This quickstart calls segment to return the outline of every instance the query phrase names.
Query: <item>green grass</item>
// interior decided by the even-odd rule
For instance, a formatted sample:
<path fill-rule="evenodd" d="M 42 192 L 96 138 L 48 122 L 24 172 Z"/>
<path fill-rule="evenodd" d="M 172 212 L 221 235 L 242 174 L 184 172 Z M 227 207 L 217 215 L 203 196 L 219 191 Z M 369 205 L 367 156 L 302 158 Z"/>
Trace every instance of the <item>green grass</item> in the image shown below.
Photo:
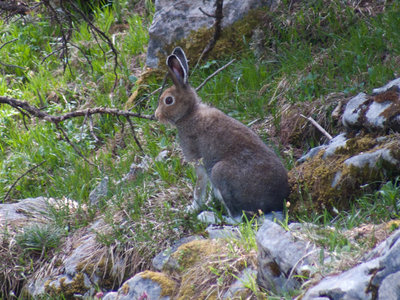
<path fill-rule="evenodd" d="M 16 236 L 16 241 L 18 245 L 22 248 L 25 253 L 29 253 L 38 255 L 43 256 L 47 255 L 48 251 L 59 246 L 64 232 L 59 228 L 49 225 L 44 224 L 42 225 L 35 224 L 23 229 L 23 232 Z"/>
<path fill-rule="evenodd" d="M 28 197 L 45 196 L 57 198 L 65 197 L 76 200 L 80 205 L 79 217 L 70 216 L 68 208 L 49 211 L 53 223 L 60 228 L 68 227 L 70 231 L 86 226 L 100 214 L 112 228 L 112 235 L 98 234 L 98 240 L 107 245 L 125 243 L 155 250 L 169 243 L 166 238 L 176 239 L 185 234 L 201 231 L 204 227 L 182 211 L 190 199 L 189 187 L 195 183 L 194 167 L 183 162 L 177 149 L 176 132 L 157 123 L 138 119 L 133 120 L 144 151 L 142 154 L 131 136 L 129 126 L 125 123 L 125 134 L 121 134 L 123 120 L 110 116 L 93 116 L 93 129 L 99 141 L 94 138 L 83 118 L 78 118 L 62 123 L 63 128 L 73 142 L 85 156 L 95 163 L 96 167 L 89 165 L 63 140 L 53 124 L 26 118 L 27 130 L 21 115 L 10 107 L 3 105 L 0 111 L 0 201 L 18 178 L 31 168 L 45 160 L 44 164 L 22 178 L 11 192 L 11 201 Z M 234 64 L 210 80 L 199 93 L 203 101 L 217 107 L 246 124 L 272 116 L 274 125 L 279 126 L 282 105 L 286 103 L 301 104 L 327 98 L 332 93 L 343 93 L 347 97 L 379 87 L 397 76 L 400 57 L 400 5 L 395 1 L 389 3 L 383 13 L 373 16 L 358 12 L 345 1 L 330 1 L 314 0 L 298 3 L 289 12 L 289 1 L 283 1 L 276 12 L 265 11 L 269 26 L 264 33 L 264 50 L 260 58 L 252 52 L 250 40 L 243 39 L 244 48 Z M 118 52 L 117 85 L 115 89 L 114 58 L 108 46 L 102 41 L 100 49 L 85 23 L 76 24 L 72 42 L 82 48 L 83 52 L 72 47 L 69 67 L 64 72 L 62 63 L 55 54 L 42 61 L 44 57 L 55 50 L 54 39 L 58 33 L 54 26 L 37 14 L 30 24 L 21 20 L 7 24 L 0 20 L 2 43 L 17 39 L 0 50 L 0 61 L 22 67 L 0 67 L 0 95 L 25 100 L 51 114 L 56 115 L 82 108 L 99 106 L 123 108 L 131 92 L 137 89 L 137 69 L 144 67 L 143 55 L 148 41 L 147 29 L 155 9 L 151 1 L 145 1 L 145 14 L 139 15 L 131 9 L 136 2 L 119 1 L 117 5 L 95 10 L 92 21 L 111 37 Z M 384 184 L 378 192 L 360 197 L 349 211 L 333 216 L 328 213 L 298 216 L 301 220 L 341 228 L 353 228 L 363 223 L 380 223 L 399 217 L 399 179 Z M 228 62 L 231 56 L 218 60 L 210 60 L 199 66 L 191 76 L 191 84 L 196 87 L 210 74 Z M 96 207 L 89 207 L 83 214 L 83 207 L 88 204 L 89 193 L 106 174 L 110 179 L 108 196 Z M 164 150 L 169 151 L 166 159 L 154 162 L 131 181 L 119 184 L 133 163 L 139 164 L 147 156 L 154 160 Z M 342 236 L 328 233 L 320 242 L 329 250 L 347 249 L 349 245 Z M 254 226 L 249 221 L 242 226 L 242 243 L 254 249 Z M 156 95 L 133 110 L 152 115 L 156 106 Z M 288 152 L 280 155 L 290 169 L 294 164 L 294 156 Z M 304 150 L 320 142 L 310 137 L 305 137 Z M 153 90 L 162 82 L 152 79 L 145 83 Z M 40 236 L 36 240 L 36 250 L 41 249 Z M 268 134 L 263 133 L 262 138 L 267 142 Z M 280 145 L 275 145 L 276 152 L 282 149 Z"/>

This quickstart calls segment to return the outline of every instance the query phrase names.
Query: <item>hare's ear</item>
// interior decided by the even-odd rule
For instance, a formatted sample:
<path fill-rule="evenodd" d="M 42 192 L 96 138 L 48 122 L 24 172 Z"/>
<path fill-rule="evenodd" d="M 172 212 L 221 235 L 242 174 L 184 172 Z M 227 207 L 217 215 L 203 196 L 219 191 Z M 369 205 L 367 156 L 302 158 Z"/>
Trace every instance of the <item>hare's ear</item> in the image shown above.
<path fill-rule="evenodd" d="M 185 54 L 182 48 L 181 47 L 177 47 L 173 50 L 172 54 L 177 56 L 180 61 L 182 65 L 182 66 L 186 73 L 186 81 L 187 81 L 189 74 L 189 69 L 187 59 Z"/>
<path fill-rule="evenodd" d="M 178 47 L 174 49 L 173 53 L 169 56 L 168 57 L 166 62 L 168 67 L 169 72 L 173 81 L 176 86 L 183 86 L 187 85 L 188 81 L 188 66 L 185 54 L 181 48 Z"/>

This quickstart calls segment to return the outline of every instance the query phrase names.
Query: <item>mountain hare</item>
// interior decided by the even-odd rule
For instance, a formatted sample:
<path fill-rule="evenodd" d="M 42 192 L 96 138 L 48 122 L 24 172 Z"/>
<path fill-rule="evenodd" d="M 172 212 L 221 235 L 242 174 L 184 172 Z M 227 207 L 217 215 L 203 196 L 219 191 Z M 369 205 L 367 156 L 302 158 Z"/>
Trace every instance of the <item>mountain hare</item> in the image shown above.
<path fill-rule="evenodd" d="M 260 138 L 250 129 L 238 121 L 226 115 L 218 109 L 210 107 L 202 103 L 196 92 L 188 83 L 188 65 L 186 57 L 182 49 L 177 46 L 166 61 L 169 73 L 174 85 L 163 92 L 160 98 L 155 114 L 156 118 L 163 123 L 170 123 L 177 127 L 180 144 L 186 161 L 196 162 L 197 183 L 194 192 L 194 202 L 187 208 L 191 211 L 198 210 L 205 200 L 208 179 L 210 180 L 216 197 L 224 204 L 230 216 L 236 218 L 241 216 L 243 212 L 256 212 L 260 210 L 266 213 L 283 209 L 284 199 L 289 195 L 289 189 L 286 170 L 276 154 L 264 144 Z"/>

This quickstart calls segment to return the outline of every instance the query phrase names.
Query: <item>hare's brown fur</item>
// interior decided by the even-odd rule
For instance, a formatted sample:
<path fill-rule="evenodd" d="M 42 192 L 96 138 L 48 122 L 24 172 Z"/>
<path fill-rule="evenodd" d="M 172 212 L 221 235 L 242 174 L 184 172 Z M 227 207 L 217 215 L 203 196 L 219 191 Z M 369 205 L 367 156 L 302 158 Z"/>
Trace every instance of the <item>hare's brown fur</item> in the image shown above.
<path fill-rule="evenodd" d="M 229 212 L 234 216 L 242 215 L 242 211 L 251 211 L 256 212 L 260 210 L 266 212 L 282 210 L 284 198 L 288 196 L 289 190 L 286 170 L 276 154 L 264 144 L 262 140 L 250 129 L 238 121 L 226 115 L 218 109 L 210 107 L 202 103 L 196 93 L 179 75 L 175 76 L 174 70 L 170 67 L 170 73 L 175 85 L 165 91 L 160 98 L 159 106 L 156 111 L 156 116 L 160 121 L 171 123 L 177 127 L 180 142 L 186 161 L 201 161 L 213 186 L 219 193 Z M 173 105 L 167 105 L 165 100 L 169 97 L 173 97 L 174 101 Z"/>

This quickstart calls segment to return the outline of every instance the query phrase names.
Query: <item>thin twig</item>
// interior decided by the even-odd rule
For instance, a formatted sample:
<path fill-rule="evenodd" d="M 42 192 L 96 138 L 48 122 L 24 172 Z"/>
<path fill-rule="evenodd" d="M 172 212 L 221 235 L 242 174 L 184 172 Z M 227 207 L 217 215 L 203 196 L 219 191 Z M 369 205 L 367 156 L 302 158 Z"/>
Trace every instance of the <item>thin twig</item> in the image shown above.
<path fill-rule="evenodd" d="M 162 86 L 153 91 L 149 94 L 145 96 L 136 102 L 132 107 L 128 108 L 129 112 L 130 111 L 136 107 L 144 101 L 146 100 L 158 92 L 162 89 Z"/>
<path fill-rule="evenodd" d="M 42 165 L 47 161 L 45 160 L 43 161 L 37 165 L 36 165 L 25 172 L 19 177 L 17 178 L 11 186 L 3 199 L 3 202 L 5 202 L 9 196 L 9 195 L 20 179 L 21 179 L 29 173 L 36 169 Z"/>
<path fill-rule="evenodd" d="M 96 165 L 87 159 L 76 145 L 72 143 L 72 142 L 68 137 L 66 133 L 61 126 L 57 123 L 56 122 L 56 127 L 61 133 L 64 139 L 75 151 L 75 152 L 89 164 L 93 166 L 97 167 Z"/>
<path fill-rule="evenodd" d="M 135 105 L 128 109 L 129 111 L 136 107 L 141 103 L 152 96 L 158 92 L 159 92 L 158 98 L 157 101 L 158 102 L 164 89 L 166 82 L 166 81 L 168 77 L 168 73 L 166 73 L 163 80 L 161 87 L 160 87 L 153 91 L 148 95 L 139 100 Z"/>
<path fill-rule="evenodd" d="M 99 141 L 99 139 L 94 132 L 93 120 L 92 116 L 89 116 L 89 128 L 90 132 L 96 143 L 100 142 Z"/>
<path fill-rule="evenodd" d="M 73 8 L 77 11 L 93 31 L 95 31 L 108 45 L 111 49 L 114 55 L 114 69 L 113 69 L 115 77 L 115 81 L 114 83 L 113 90 L 116 88 L 118 81 L 117 67 L 119 66 L 118 57 L 118 52 L 114 46 L 114 45 L 110 39 L 106 34 L 93 24 L 93 23 L 87 16 L 74 2 L 74 1 L 69 0 L 69 2 Z"/>
<path fill-rule="evenodd" d="M 23 70 L 26 69 L 22 67 L 17 65 L 9 64 L 1 62 L 0 63 L 0 64 L 6 67 L 18 68 Z M 11 40 L 6 42 L 0 46 L 0 50 L 5 46 L 9 44 L 18 40 L 18 38 L 15 38 Z"/>
<path fill-rule="evenodd" d="M 322 133 L 330 140 L 333 138 L 326 130 L 311 117 L 307 117 L 302 114 L 300 114 L 300 116 L 308 120 Z"/>
<path fill-rule="evenodd" d="M 236 59 L 232 59 L 232 60 L 222 67 L 217 70 L 209 76 L 196 88 L 196 92 L 200 90 L 208 81 L 220 72 L 225 69 L 229 66 L 234 62 L 236 61 Z"/>
<path fill-rule="evenodd" d="M 136 135 L 134 126 L 130 118 L 128 117 L 126 118 L 130 126 L 135 142 L 139 148 L 142 153 L 144 154 L 144 151 Z"/>
<path fill-rule="evenodd" d="M 61 47 L 51 52 L 45 56 L 43 58 L 41 62 L 42 64 L 50 57 L 56 53 L 61 51 L 62 49 L 63 51 L 63 47 Z"/>

